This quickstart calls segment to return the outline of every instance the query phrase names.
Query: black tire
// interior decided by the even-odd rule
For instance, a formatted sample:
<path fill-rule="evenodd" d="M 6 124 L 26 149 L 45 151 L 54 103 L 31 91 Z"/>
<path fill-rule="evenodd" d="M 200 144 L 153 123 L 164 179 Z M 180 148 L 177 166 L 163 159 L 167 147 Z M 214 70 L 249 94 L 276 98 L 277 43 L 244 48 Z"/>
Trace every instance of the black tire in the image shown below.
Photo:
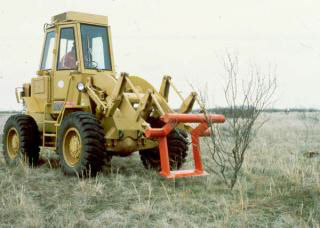
<path fill-rule="evenodd" d="M 24 114 L 18 114 L 9 117 L 4 127 L 3 134 L 3 153 L 6 163 L 13 166 L 18 164 L 21 160 L 31 166 L 35 166 L 39 160 L 40 142 L 40 136 L 37 125 L 32 117 Z"/>
<path fill-rule="evenodd" d="M 183 130 L 179 129 L 174 129 L 167 137 L 168 149 L 170 164 L 170 169 L 180 169 L 183 164 L 186 160 L 188 147 L 187 134 Z M 161 169 L 159 147 L 151 149 L 143 150 L 139 151 L 141 161 L 146 169 L 154 169 L 160 171 Z M 153 118 L 149 118 L 148 121 L 152 127 L 162 127 L 163 123 L 158 119 Z"/>
<path fill-rule="evenodd" d="M 86 176 L 94 176 L 102 170 L 103 166 L 109 166 L 112 158 L 106 153 L 104 133 L 104 130 L 95 116 L 90 113 L 84 112 L 74 112 L 65 117 L 59 129 L 57 148 L 60 158 L 60 163 L 62 170 L 66 175 L 79 176 L 81 177 Z M 75 150 L 71 150 L 72 146 L 78 148 Z M 80 148 L 76 146 L 77 142 Z"/>

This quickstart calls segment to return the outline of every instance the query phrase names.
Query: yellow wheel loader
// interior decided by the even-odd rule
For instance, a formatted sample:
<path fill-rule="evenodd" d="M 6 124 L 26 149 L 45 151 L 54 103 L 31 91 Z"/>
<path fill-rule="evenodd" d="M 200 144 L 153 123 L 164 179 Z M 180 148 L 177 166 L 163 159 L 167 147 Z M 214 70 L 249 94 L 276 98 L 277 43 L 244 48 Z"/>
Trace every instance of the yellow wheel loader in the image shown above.
<path fill-rule="evenodd" d="M 193 92 L 184 100 L 172 83 L 170 76 L 164 76 L 160 90 L 156 90 L 152 85 L 140 77 L 122 73 L 117 77 L 115 72 L 110 29 L 107 17 L 96 15 L 74 12 L 67 12 L 52 17 L 51 23 L 44 26 L 45 37 L 39 70 L 30 83 L 26 83 L 20 88 L 16 89 L 17 100 L 25 106 L 26 113 L 10 116 L 5 125 L 3 135 L 3 152 L 5 160 L 9 165 L 13 165 L 22 160 L 31 165 L 36 165 L 39 158 L 40 148 L 46 148 L 59 153 L 61 168 L 66 175 L 77 175 L 82 176 L 95 175 L 105 167 L 109 167 L 112 156 L 128 156 L 138 150 L 144 167 L 159 170 L 161 175 L 170 178 L 207 175 L 203 168 L 199 143 L 199 137 L 209 135 L 208 127 L 212 122 L 223 123 L 225 117 L 217 115 L 195 115 L 189 114 L 197 98 L 197 93 Z M 188 132 L 191 136 L 195 166 L 193 170 L 177 171 L 185 161 L 188 153 Z M 172 88 L 182 100 L 182 105 L 176 113 L 168 104 L 169 88 Z M 198 127 L 191 128 L 187 123 L 200 123 Z"/>

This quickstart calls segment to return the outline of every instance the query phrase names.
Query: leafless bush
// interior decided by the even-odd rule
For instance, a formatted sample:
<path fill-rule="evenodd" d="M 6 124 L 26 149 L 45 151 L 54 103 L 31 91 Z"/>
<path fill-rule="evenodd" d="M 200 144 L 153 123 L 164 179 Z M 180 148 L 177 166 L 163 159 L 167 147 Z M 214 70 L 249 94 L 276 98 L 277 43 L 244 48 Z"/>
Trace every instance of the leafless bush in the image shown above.
<path fill-rule="evenodd" d="M 245 157 L 246 153 L 254 134 L 262 127 L 266 120 L 257 120 L 260 115 L 270 103 L 271 99 L 275 92 L 277 85 L 275 72 L 270 68 L 268 73 L 263 73 L 258 66 L 254 65 L 249 68 L 249 79 L 240 81 L 240 77 L 238 57 L 227 54 L 224 60 L 224 69 L 227 82 L 224 90 L 224 94 L 228 108 L 228 115 L 227 126 L 219 125 L 211 125 L 212 136 L 208 142 L 209 151 L 215 166 L 209 168 L 216 174 L 223 179 L 226 184 L 232 189 L 236 182 Z M 206 99 L 204 96 L 201 96 L 203 105 Z"/>

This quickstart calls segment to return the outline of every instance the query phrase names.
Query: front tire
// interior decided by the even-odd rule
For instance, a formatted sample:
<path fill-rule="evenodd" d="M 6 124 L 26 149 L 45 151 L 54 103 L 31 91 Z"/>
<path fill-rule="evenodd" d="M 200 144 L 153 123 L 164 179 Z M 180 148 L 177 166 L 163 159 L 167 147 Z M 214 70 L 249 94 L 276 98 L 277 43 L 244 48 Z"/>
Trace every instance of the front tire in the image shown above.
<path fill-rule="evenodd" d="M 101 171 L 104 165 L 111 162 L 111 156 L 106 154 L 104 130 L 94 115 L 84 112 L 75 112 L 68 115 L 63 121 L 60 127 L 57 148 L 57 150 L 60 156 L 60 163 L 62 170 L 66 175 L 88 176 L 94 176 Z"/>
<path fill-rule="evenodd" d="M 32 166 L 36 165 L 39 159 L 40 143 L 40 136 L 37 125 L 32 117 L 24 114 L 18 114 L 9 117 L 4 127 L 3 134 L 3 153 L 5 160 L 7 164 L 12 166 L 16 165 L 21 161 L 23 161 L 29 165 Z"/>

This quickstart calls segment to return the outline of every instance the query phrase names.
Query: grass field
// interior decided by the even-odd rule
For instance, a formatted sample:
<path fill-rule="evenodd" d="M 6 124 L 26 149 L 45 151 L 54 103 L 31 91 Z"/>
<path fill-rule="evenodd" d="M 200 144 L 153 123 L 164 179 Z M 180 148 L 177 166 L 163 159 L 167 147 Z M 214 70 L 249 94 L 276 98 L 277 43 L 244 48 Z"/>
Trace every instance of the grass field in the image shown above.
<path fill-rule="evenodd" d="M 163 180 L 156 172 L 148 171 L 144 169 L 137 154 L 128 158 L 114 158 L 112 162 L 113 172 L 108 175 L 100 175 L 95 178 L 83 179 L 64 176 L 54 162 L 42 164 L 39 168 L 29 168 L 23 165 L 9 169 L 0 155 L 0 227 L 310 227 L 319 227 L 320 219 L 320 156 L 316 156 L 320 149 L 320 122 L 291 112 L 290 114 L 267 114 L 270 119 L 255 137 L 248 152 L 240 178 L 232 192 L 213 174 L 207 177 L 182 179 L 174 181 Z M 209 167 L 213 165 L 207 152 L 203 147 L 204 164 Z M 191 168 L 191 153 L 184 168 Z M 2 123 L 6 117 L 2 117 Z"/>

